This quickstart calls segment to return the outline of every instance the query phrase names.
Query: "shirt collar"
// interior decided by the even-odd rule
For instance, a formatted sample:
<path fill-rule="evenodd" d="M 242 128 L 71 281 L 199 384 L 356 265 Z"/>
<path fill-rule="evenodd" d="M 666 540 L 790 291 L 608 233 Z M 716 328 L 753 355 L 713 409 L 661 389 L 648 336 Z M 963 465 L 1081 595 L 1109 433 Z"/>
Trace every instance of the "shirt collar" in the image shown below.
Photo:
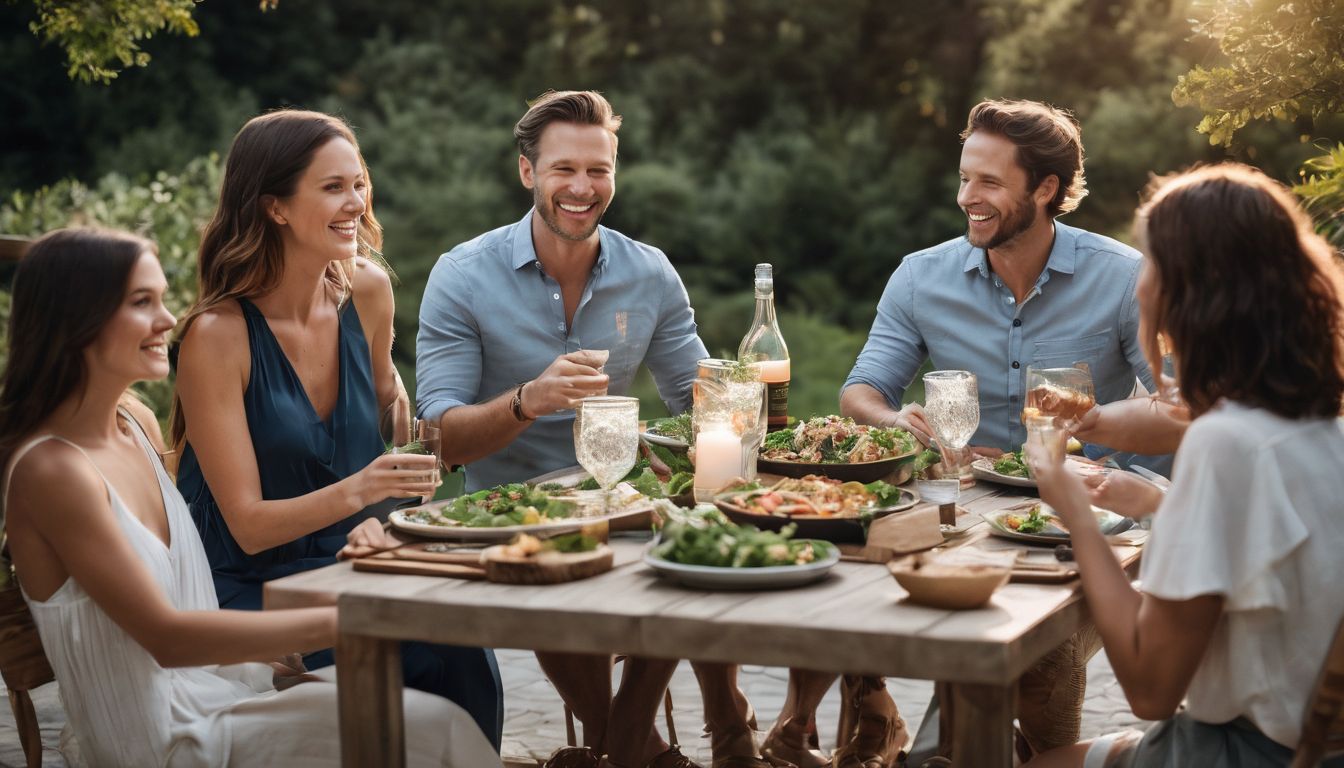
<path fill-rule="evenodd" d="M 1051 251 L 1047 260 L 1046 269 L 1065 274 L 1073 274 L 1076 266 L 1076 241 L 1079 230 L 1056 221 L 1054 225 L 1055 233 Z M 978 270 L 982 277 L 988 278 L 990 272 L 986 249 L 971 246 L 968 241 L 964 242 L 969 249 L 963 265 L 963 272 Z"/>
<path fill-rule="evenodd" d="M 532 217 L 535 211 L 535 206 L 527 212 L 521 220 L 513 229 L 512 266 L 516 270 L 539 262 L 531 236 L 531 225 Z M 611 248 L 609 247 L 610 235 L 606 228 L 598 225 L 599 243 L 599 255 L 593 269 L 594 273 L 604 270 L 607 265 Z"/>

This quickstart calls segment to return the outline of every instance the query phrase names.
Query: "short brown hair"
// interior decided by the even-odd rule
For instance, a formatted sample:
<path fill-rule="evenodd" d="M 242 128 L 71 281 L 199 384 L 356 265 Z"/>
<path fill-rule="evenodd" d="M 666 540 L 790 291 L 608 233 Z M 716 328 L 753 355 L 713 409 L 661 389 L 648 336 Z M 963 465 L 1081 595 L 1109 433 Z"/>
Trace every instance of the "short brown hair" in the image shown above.
<path fill-rule="evenodd" d="M 614 147 L 617 141 L 617 134 L 622 122 L 621 116 L 615 115 L 609 102 L 597 91 L 547 91 L 531 103 L 528 110 L 515 126 L 514 134 L 520 152 L 533 165 L 537 162 L 539 140 L 546 127 L 553 122 L 565 122 L 583 125 L 595 125 L 603 127 L 611 133 Z"/>
<path fill-rule="evenodd" d="M 1171 339 L 1180 396 L 1197 417 L 1225 398 L 1294 419 L 1339 416 L 1344 392 L 1344 274 L 1329 245 L 1314 232 L 1310 220 L 1289 190 L 1255 169 L 1233 162 L 1199 168 L 1153 183 L 1151 198 L 1138 209 L 1135 230 L 1158 278 L 1152 306 L 1143 307 L 1147 322 L 1143 344 L 1154 370 L 1160 370 L 1159 334 Z"/>
<path fill-rule="evenodd" d="M 1084 158 L 1080 126 L 1071 113 L 1039 102 L 1024 100 L 988 100 L 976 105 L 970 112 L 966 129 L 960 135 L 963 142 L 975 131 L 983 131 L 1005 137 L 1017 147 L 1017 163 L 1028 173 L 1029 189 L 1034 191 L 1045 178 L 1054 175 L 1058 180 L 1058 190 L 1046 209 L 1051 217 L 1074 211 L 1087 193 L 1083 169 Z"/>

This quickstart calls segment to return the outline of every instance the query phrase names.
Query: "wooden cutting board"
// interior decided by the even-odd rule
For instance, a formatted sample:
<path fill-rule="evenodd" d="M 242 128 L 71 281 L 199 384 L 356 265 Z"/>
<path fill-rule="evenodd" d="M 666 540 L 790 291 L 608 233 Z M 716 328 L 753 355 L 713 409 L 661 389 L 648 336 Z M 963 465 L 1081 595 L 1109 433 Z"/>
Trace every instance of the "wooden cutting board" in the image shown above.
<path fill-rule="evenodd" d="M 567 554 L 549 553 L 527 558 L 506 557 L 501 546 L 491 547 L 485 551 L 443 552 L 425 551 L 426 546 L 433 548 L 433 544 L 420 543 L 354 560 L 351 566 L 358 571 L 437 576 L 515 584 L 555 584 L 586 578 L 610 570 L 614 560 L 614 552 L 605 544 L 590 552 Z"/>

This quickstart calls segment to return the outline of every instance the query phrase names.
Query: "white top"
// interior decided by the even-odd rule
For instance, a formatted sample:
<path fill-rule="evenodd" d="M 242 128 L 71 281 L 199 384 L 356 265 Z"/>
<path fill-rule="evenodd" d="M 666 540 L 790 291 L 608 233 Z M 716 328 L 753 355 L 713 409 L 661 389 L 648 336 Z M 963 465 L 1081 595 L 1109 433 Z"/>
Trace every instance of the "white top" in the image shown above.
<path fill-rule="evenodd" d="M 107 766 L 339 765 L 339 744 L 335 685 L 322 682 L 302 683 L 277 694 L 269 665 L 259 663 L 165 669 L 88 596 L 71 577 L 48 600 L 38 601 L 24 594 L 60 688 L 62 702 L 78 745 L 65 753 L 71 763 Z M 179 610 L 218 610 L 218 605 L 206 556 L 185 503 L 137 426 L 136 437 L 154 465 L 168 519 L 170 540 L 167 547 L 132 514 L 104 477 L 110 503 L 122 531 L 172 605 Z M 408 763 L 415 765 L 498 766 L 499 758 L 466 712 L 449 701 L 409 689 L 405 700 Z M 51 438 L 79 447 L 56 436 L 41 436 L 18 448 L 3 481 L 6 502 L 10 473 L 32 447 Z"/>
<path fill-rule="evenodd" d="M 1223 723 L 1244 715 L 1274 741 L 1295 748 L 1308 699 L 1344 611 L 1344 481 L 1344 419 L 1288 420 L 1261 409 L 1225 402 L 1192 423 L 1179 448 L 1172 485 L 1154 520 L 1141 568 L 1142 589 L 1157 597 L 1178 602 L 1207 594 L 1225 597 L 1223 613 L 1187 693 L 1187 714 L 1202 722 Z"/>

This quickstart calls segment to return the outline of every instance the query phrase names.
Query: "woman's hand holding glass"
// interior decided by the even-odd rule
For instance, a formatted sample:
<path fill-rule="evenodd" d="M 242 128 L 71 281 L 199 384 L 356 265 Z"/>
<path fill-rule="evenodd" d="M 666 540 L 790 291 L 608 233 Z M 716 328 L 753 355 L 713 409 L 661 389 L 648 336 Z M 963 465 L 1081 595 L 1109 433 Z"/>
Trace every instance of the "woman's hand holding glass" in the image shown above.
<path fill-rule="evenodd" d="M 1157 486 L 1131 472 L 1116 471 L 1106 474 L 1091 474 L 1083 477 L 1084 484 L 1089 489 L 1091 501 L 1094 505 L 1137 520 L 1145 518 L 1154 514 L 1164 498 L 1164 494 Z"/>
<path fill-rule="evenodd" d="M 1025 456 L 1032 477 L 1037 483 L 1041 498 L 1051 506 L 1073 532 L 1089 523 L 1093 528 L 1097 526 L 1096 519 L 1091 513 L 1091 500 L 1080 476 L 1066 469 L 1062 442 L 1067 438 L 1061 429 L 1033 429 L 1029 428 Z"/>
<path fill-rule="evenodd" d="M 355 497 L 360 508 L 391 498 L 432 497 L 440 483 L 438 469 L 438 457 L 432 454 L 388 453 L 377 458 L 362 470 L 351 477 Z"/>

